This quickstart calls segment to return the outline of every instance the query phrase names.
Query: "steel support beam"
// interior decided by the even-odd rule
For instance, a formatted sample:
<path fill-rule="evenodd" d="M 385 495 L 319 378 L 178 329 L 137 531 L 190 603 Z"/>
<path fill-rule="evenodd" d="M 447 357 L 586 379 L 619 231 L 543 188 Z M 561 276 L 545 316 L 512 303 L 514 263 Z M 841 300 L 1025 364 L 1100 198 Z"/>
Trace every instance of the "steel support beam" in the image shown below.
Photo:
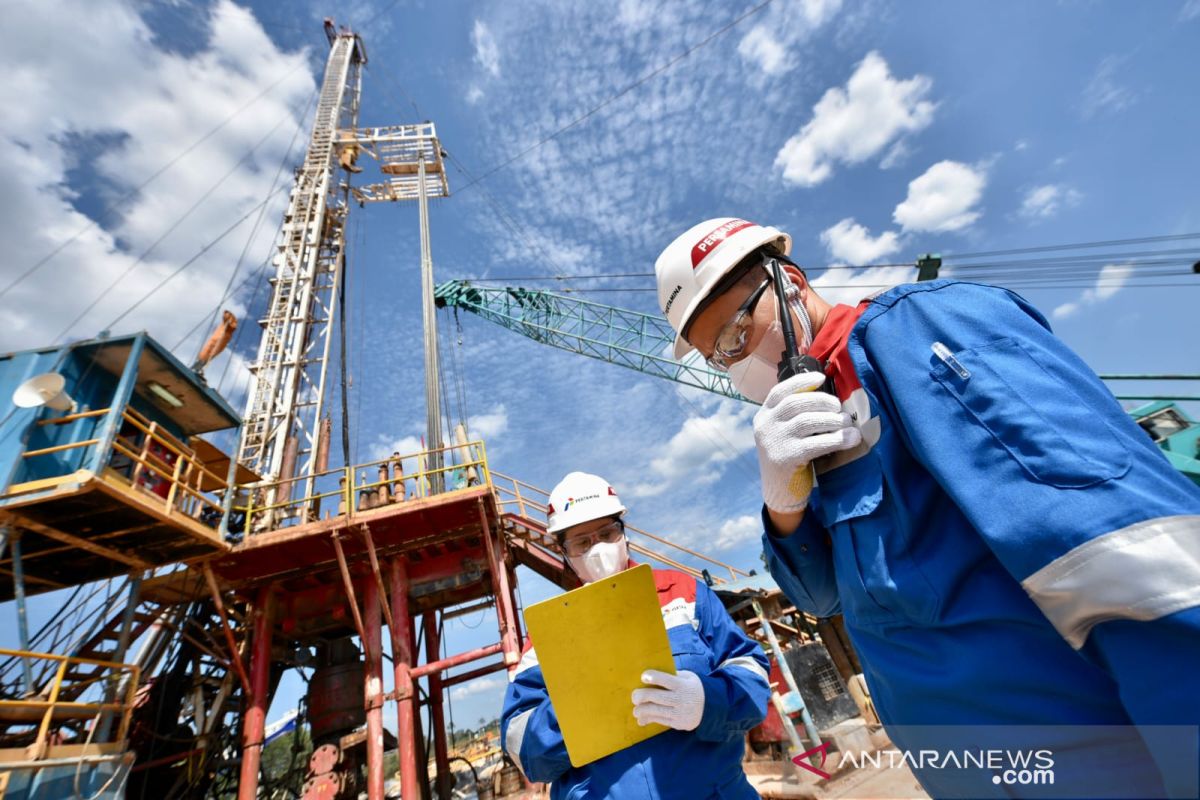
<path fill-rule="evenodd" d="M 255 616 L 253 632 L 250 680 L 251 688 L 247 710 L 243 717 L 242 744 L 242 759 L 237 800 L 256 800 L 262 751 L 264 746 L 266 716 L 269 704 L 269 691 L 271 660 L 271 645 L 275 600 L 273 586 L 269 585 L 261 588 L 258 592 L 254 606 Z"/>
<path fill-rule="evenodd" d="M 391 639 L 398 721 L 397 731 L 402 798 L 416 798 L 420 796 L 419 779 L 425 770 L 420 770 L 417 760 L 416 699 L 411 671 L 413 661 L 412 636 L 412 623 L 408 603 L 409 583 L 406 563 L 403 557 L 396 557 L 390 564 L 390 583 L 393 626 L 389 628 Z"/>
<path fill-rule="evenodd" d="M 384 800 L 384 772 L 383 763 L 384 751 L 382 710 L 383 706 L 381 619 L 378 587 L 371 581 L 365 581 L 363 589 L 365 637 L 363 641 L 365 654 L 364 687 L 367 731 L 366 748 L 367 772 L 367 800 Z"/>
<path fill-rule="evenodd" d="M 487 519 L 486 509 L 482 500 L 477 503 L 484 549 L 487 556 L 493 591 L 497 605 L 497 613 L 504 661 L 511 669 L 515 668 L 520 659 L 520 644 L 517 637 L 515 617 L 506 564 L 503 558 L 503 547 L 502 536 L 493 534 Z"/>
<path fill-rule="evenodd" d="M 17 608 L 17 618 L 20 649 L 24 652 L 28 652 L 30 645 L 27 617 L 24 577 L 20 536 L 20 532 L 13 532 L 6 524 L 3 530 L 12 552 L 12 559 L 14 586 L 14 596 Z M 22 657 L 23 672 L 26 694 L 31 696 L 34 692 L 32 669 L 28 658 Z"/>
<path fill-rule="evenodd" d="M 452 784 L 448 758 L 443 701 L 443 682 L 440 671 L 428 674 L 436 769 L 436 794 L 438 800 L 451 800 Z M 437 622 L 436 610 L 431 609 L 423 614 L 423 620 L 427 662 L 437 662 L 440 654 L 440 639 Z"/>

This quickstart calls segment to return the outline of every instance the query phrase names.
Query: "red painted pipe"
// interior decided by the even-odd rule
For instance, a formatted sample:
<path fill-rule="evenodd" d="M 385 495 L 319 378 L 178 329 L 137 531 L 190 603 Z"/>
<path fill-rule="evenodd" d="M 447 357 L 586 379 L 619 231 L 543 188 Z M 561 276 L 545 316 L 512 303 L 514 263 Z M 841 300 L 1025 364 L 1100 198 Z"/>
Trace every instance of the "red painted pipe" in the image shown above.
<path fill-rule="evenodd" d="M 480 500 L 478 506 L 484 549 L 487 556 L 492 583 L 493 593 L 497 600 L 497 611 L 504 663 L 514 670 L 519 661 L 521 648 L 517 638 L 515 615 L 508 578 L 507 567 L 503 558 L 503 545 L 500 537 L 493 537 L 482 500 Z"/>
<path fill-rule="evenodd" d="M 506 665 L 502 662 L 497 662 L 480 668 L 449 677 L 443 680 L 443 688 L 449 688 L 456 685 L 506 669 Z"/>
<path fill-rule="evenodd" d="M 255 800 L 258 788 L 260 763 L 265 733 L 265 724 L 269 698 L 268 691 L 270 672 L 271 635 L 274 606 L 273 587 L 268 585 L 259 590 L 255 604 L 257 615 L 254 624 L 250 670 L 251 695 L 249 699 L 249 707 L 243 719 L 242 745 L 243 751 L 238 793 L 238 800 Z"/>
<path fill-rule="evenodd" d="M 491 645 L 466 652 L 437 661 L 421 665 L 410 670 L 411 677 L 415 679 L 443 671 L 447 669 L 501 652 L 503 647 L 499 642 Z"/>
<path fill-rule="evenodd" d="M 444 711 L 443 706 L 443 685 L 440 670 L 429 674 L 429 693 L 431 708 L 436 769 L 436 783 L 438 800 L 450 800 L 452 783 L 447 748 Z M 431 609 L 423 614 L 427 661 L 436 660 L 440 650 L 440 642 L 437 621 L 436 610 Z"/>
<path fill-rule="evenodd" d="M 376 583 L 367 580 L 363 587 L 365 642 L 364 694 L 366 699 L 367 735 L 366 747 L 367 757 L 367 800 L 384 800 L 384 771 L 383 764 L 384 750 L 382 710 L 383 702 L 381 621 L 381 611 Z"/>
<path fill-rule="evenodd" d="M 412 622 L 409 612 L 408 596 L 409 584 L 406 561 L 401 557 L 396 557 L 390 564 L 390 583 L 393 625 L 389 629 L 391 638 L 398 717 L 397 733 L 399 746 L 402 798 L 416 798 L 420 796 L 419 780 L 423 771 L 418 768 L 416 745 L 416 699 L 411 672 L 413 657 L 411 644 L 412 632 Z"/>

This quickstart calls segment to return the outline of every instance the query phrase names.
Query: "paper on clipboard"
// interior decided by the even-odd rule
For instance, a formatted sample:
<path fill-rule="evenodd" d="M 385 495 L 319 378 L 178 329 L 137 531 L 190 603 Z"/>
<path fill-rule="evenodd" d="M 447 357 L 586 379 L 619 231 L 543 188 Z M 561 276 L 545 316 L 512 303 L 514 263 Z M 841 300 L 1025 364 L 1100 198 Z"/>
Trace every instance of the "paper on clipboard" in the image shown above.
<path fill-rule="evenodd" d="M 651 567 L 641 565 L 525 608 L 524 616 L 573 767 L 583 766 L 668 729 L 659 724 L 639 725 L 633 714 L 632 691 L 643 686 L 640 675 L 648 668 L 675 674 L 675 666 L 656 591 Z"/>

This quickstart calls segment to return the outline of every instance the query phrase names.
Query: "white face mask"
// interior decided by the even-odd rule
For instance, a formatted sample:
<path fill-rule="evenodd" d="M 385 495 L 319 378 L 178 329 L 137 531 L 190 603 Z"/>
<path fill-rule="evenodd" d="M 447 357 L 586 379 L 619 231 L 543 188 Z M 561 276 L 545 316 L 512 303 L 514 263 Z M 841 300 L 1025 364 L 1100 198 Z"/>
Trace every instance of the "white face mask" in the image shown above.
<path fill-rule="evenodd" d="M 784 349 L 784 338 L 778 316 L 778 303 L 772 291 L 771 300 L 775 318 L 770 324 L 754 350 L 747 356 L 729 367 L 728 373 L 735 388 L 746 398 L 761 404 L 778 382 L 778 365 Z M 806 309 L 799 297 L 799 293 L 792 285 L 787 292 L 790 307 L 800 322 L 801 335 L 798 344 L 801 354 L 806 353 L 812 342 L 811 323 Z"/>
<path fill-rule="evenodd" d="M 567 557 L 570 565 L 585 583 L 595 582 L 611 576 L 625 569 L 628 564 L 627 539 L 623 537 L 615 542 L 596 542 L 584 555 Z"/>

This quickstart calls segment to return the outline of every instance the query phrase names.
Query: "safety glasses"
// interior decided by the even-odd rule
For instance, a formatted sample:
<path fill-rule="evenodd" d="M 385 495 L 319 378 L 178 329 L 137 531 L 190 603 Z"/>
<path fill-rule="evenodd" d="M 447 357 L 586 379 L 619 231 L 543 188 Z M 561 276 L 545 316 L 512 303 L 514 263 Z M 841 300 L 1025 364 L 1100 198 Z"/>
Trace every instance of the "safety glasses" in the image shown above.
<path fill-rule="evenodd" d="M 714 342 L 713 353 L 705 359 L 710 368 L 722 372 L 727 372 L 733 362 L 742 356 L 749 341 L 753 326 L 753 311 L 756 304 L 770 284 L 770 278 L 767 278 L 754 290 L 738 309 L 730 320 L 720 329 Z"/>
<path fill-rule="evenodd" d="M 619 520 L 614 520 L 595 531 L 566 539 L 562 546 L 567 556 L 583 556 L 596 542 L 615 543 L 624 535 L 624 524 Z"/>

